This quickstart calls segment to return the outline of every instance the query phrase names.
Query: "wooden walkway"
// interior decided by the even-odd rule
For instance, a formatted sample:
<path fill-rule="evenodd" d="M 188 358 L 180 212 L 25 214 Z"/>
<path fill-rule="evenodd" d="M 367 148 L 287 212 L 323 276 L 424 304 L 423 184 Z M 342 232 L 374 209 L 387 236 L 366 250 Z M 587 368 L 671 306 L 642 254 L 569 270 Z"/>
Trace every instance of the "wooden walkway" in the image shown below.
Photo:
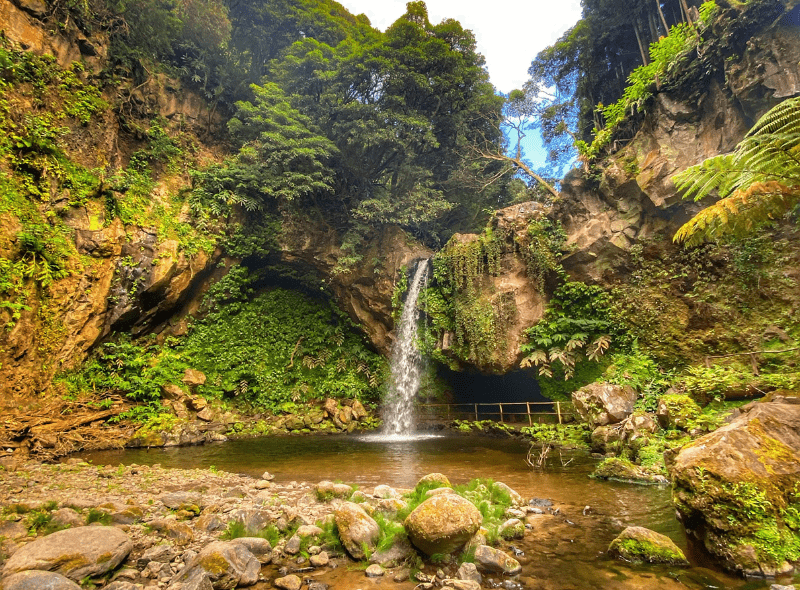
<path fill-rule="evenodd" d="M 549 402 L 500 402 L 448 404 L 444 403 L 432 404 L 417 404 L 420 414 L 432 418 L 437 417 L 448 421 L 457 419 L 478 421 L 488 419 L 505 423 L 526 423 L 530 426 L 535 422 L 542 422 L 543 416 L 547 422 L 557 420 L 559 424 L 563 423 L 567 418 L 576 415 L 573 405 L 568 402 L 551 401 Z"/>

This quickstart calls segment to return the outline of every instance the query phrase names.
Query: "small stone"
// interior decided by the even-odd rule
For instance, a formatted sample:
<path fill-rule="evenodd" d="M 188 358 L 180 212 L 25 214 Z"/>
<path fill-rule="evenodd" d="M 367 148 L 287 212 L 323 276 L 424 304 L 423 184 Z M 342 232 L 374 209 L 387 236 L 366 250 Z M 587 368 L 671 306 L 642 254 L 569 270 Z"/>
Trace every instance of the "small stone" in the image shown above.
<path fill-rule="evenodd" d="M 291 574 L 284 577 L 278 578 L 274 580 L 274 584 L 277 588 L 281 588 L 283 590 L 299 590 L 302 585 L 302 580 L 297 575 Z"/>
<path fill-rule="evenodd" d="M 481 545 L 476 548 L 474 559 L 476 566 L 486 571 L 505 574 L 506 575 L 517 575 L 521 570 L 521 564 L 515 559 L 509 556 L 501 551 L 485 545 Z"/>
<path fill-rule="evenodd" d="M 314 567 L 323 567 L 328 565 L 329 561 L 329 557 L 327 552 L 323 551 L 316 555 L 311 555 L 310 560 L 310 564 Z"/>
<path fill-rule="evenodd" d="M 289 555 L 296 555 L 300 550 L 301 540 L 299 536 L 293 535 L 287 542 L 284 548 L 284 552 Z"/>
<path fill-rule="evenodd" d="M 462 580 L 466 580 L 473 581 L 479 584 L 482 582 L 482 577 L 474 563 L 464 562 L 459 568 L 456 575 L 458 579 Z"/>
<path fill-rule="evenodd" d="M 470 580 L 450 579 L 446 579 L 442 581 L 442 585 L 446 587 L 450 587 L 456 590 L 481 590 L 481 585 L 477 582 Z"/>
<path fill-rule="evenodd" d="M 267 471 L 266 471 L 262 474 L 261 479 L 269 481 L 271 481 L 275 479 L 275 475 L 274 475 Z"/>
<path fill-rule="evenodd" d="M 384 575 L 385 571 L 379 564 L 373 564 L 367 567 L 365 572 L 367 577 L 375 578 L 376 577 L 380 577 Z"/>

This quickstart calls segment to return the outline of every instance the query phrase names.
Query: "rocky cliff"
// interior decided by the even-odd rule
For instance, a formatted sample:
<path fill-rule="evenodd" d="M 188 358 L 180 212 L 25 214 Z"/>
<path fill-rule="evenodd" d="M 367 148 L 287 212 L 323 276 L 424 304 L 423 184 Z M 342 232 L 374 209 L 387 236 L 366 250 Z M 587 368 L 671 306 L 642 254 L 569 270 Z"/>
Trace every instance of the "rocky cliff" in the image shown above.
<path fill-rule="evenodd" d="M 699 358 L 701 348 L 722 348 L 736 344 L 737 337 L 725 333 L 725 305 L 704 305 L 696 299 L 719 300 L 719 293 L 690 294 L 701 281 L 722 285 L 732 279 L 732 261 L 739 255 L 723 247 L 686 250 L 671 243 L 676 230 L 707 204 L 683 201 L 672 180 L 677 173 L 714 155 L 732 151 L 758 117 L 785 98 L 800 94 L 798 71 L 800 48 L 796 10 L 780 17 L 783 7 L 770 5 L 741 16 L 750 35 L 727 39 L 723 30 L 708 55 L 694 55 L 686 66 L 690 74 L 656 92 L 640 118 L 635 117 L 626 131 L 618 133 L 609 155 L 569 173 L 562 182 L 560 196 L 546 212 L 546 217 L 564 229 L 561 264 L 570 279 L 617 290 L 618 297 L 640 298 L 628 307 L 639 307 L 639 316 L 632 320 L 673 347 L 667 354 L 654 343 L 655 352 L 685 361 Z M 471 364 L 484 372 L 505 372 L 517 366 L 524 354 L 519 346 L 527 341 L 523 332 L 539 320 L 549 293 L 523 272 L 531 255 L 519 243 L 529 243 L 529 223 L 541 218 L 542 211 L 534 206 L 515 206 L 497 212 L 487 231 L 494 230 L 508 218 L 515 220 L 497 269 L 485 269 L 481 296 L 495 301 L 513 292 L 514 318 L 503 337 L 495 340 L 496 349 L 484 355 L 454 354 L 451 345 L 457 335 L 444 330 L 436 346 L 445 358 L 460 364 Z M 796 229 L 789 228 L 770 238 L 785 255 L 768 273 L 794 281 L 800 280 L 800 262 L 790 245 L 796 238 Z M 791 316 L 798 303 L 792 289 L 776 286 L 774 290 L 764 282 L 759 306 L 767 306 L 765 299 L 780 298 Z M 761 333 L 739 339 L 738 345 L 746 347 L 760 340 Z M 690 259 L 708 256 L 707 268 L 701 269 Z M 657 266 L 673 275 L 655 280 L 653 275 Z M 475 242 L 479 235 L 455 237 L 459 243 Z M 658 316 L 645 321 L 641 315 L 649 308 Z M 698 347 L 684 346 L 694 340 Z M 764 270 L 771 264 L 762 259 Z"/>
<path fill-rule="evenodd" d="M 148 74 L 144 83 L 137 84 L 127 74 L 108 70 L 109 39 L 100 31 L 88 35 L 78 22 L 60 20 L 55 7 L 38 0 L 0 0 L 0 21 L 5 37 L 4 53 L 14 61 L 12 81 L 4 90 L 4 132 L 21 136 L 34 120 L 48 122 L 53 144 L 46 147 L 63 165 L 55 171 L 46 164 L 33 171 L 14 164 L 2 171 L 6 198 L 0 210 L 0 253 L 8 262 L 1 289 L 8 302 L 0 308 L 5 329 L 0 334 L 0 381 L 3 385 L 2 403 L 9 408 L 30 400 L 30 395 L 48 390 L 55 374 L 79 365 L 100 342 L 121 331 L 133 334 L 182 334 L 187 327 L 182 318 L 197 311 L 205 291 L 236 262 L 218 244 L 229 231 L 226 220 L 216 220 L 202 228 L 186 197 L 192 183 L 188 170 L 220 160 L 228 152 L 225 144 L 213 138 L 225 138 L 221 115 L 201 96 L 161 72 Z M 402 269 L 412 261 L 432 254 L 396 226 L 368 236 L 359 262 L 344 269 L 340 266 L 342 236 L 320 222 L 283 218 L 272 262 L 300 273 L 313 273 L 382 353 L 391 347 L 392 295 Z M 74 96 L 92 95 L 94 104 L 78 117 L 62 90 L 68 81 Z M 35 280 L 36 268 L 46 253 L 47 270 L 55 269 L 57 249 L 59 276 L 54 280 Z M 25 201 L 21 185 L 28 180 L 43 186 L 40 202 Z M 39 252 L 25 240 L 34 233 L 42 244 Z M 76 168 L 87 178 L 78 195 Z M 35 85 L 35 75 L 51 82 L 42 88 Z"/>

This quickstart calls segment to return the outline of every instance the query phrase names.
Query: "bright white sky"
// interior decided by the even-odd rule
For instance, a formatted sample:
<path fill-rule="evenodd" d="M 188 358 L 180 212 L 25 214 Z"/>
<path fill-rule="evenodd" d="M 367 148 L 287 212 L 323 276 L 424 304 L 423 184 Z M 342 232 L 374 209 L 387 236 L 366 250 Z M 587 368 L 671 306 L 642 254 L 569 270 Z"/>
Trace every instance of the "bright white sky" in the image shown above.
<path fill-rule="evenodd" d="M 543 49 L 553 43 L 566 30 L 576 23 L 580 16 L 580 0 L 453 0 L 426 0 L 430 22 L 436 24 L 447 18 L 454 18 L 475 34 L 479 52 L 484 55 L 492 82 L 496 88 L 506 94 L 516 88 L 520 88 L 528 78 L 527 71 L 533 58 Z M 406 0 L 337 0 L 353 14 L 367 14 L 373 27 L 384 30 L 406 12 Z"/>

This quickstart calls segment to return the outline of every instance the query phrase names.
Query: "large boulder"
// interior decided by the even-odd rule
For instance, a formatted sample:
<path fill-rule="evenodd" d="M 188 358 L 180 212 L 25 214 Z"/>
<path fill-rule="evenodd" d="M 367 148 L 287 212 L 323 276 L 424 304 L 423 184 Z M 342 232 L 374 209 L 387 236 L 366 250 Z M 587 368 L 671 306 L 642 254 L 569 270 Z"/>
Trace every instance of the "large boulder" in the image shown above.
<path fill-rule="evenodd" d="M 113 569 L 123 561 L 133 548 L 133 543 L 126 534 L 117 528 L 104 526 L 91 526 L 74 528 L 56 532 L 36 540 L 16 551 L 6 563 L 3 569 L 3 576 L 9 576 L 15 573 L 28 570 L 55 571 L 77 582 L 88 576 L 100 576 Z"/>
<path fill-rule="evenodd" d="M 29 570 L 14 574 L 3 579 L 1 587 L 5 590 L 80 590 L 80 586 L 71 580 L 55 572 L 34 570 Z"/>
<path fill-rule="evenodd" d="M 727 425 L 694 441 L 682 449 L 672 465 L 673 497 L 679 515 L 688 530 L 699 536 L 709 551 L 720 559 L 727 568 L 751 575 L 771 575 L 792 570 L 791 563 L 800 560 L 800 438 L 800 405 L 787 403 L 751 403 L 743 409 L 744 413 Z"/>
<path fill-rule="evenodd" d="M 216 541 L 207 545 L 188 563 L 186 567 L 173 577 L 170 585 L 184 584 L 206 574 L 215 590 L 227 590 L 242 586 L 249 586 L 254 584 L 258 581 L 261 565 L 259 561 L 248 549 L 245 543 L 224 542 Z"/>
<path fill-rule="evenodd" d="M 572 394 L 572 401 L 582 420 L 594 427 L 618 423 L 622 421 L 632 414 L 637 393 L 629 386 L 624 386 L 608 383 L 593 383 L 579 389 Z"/>
<path fill-rule="evenodd" d="M 431 497 L 419 505 L 406 519 L 404 525 L 410 539 L 415 546 L 428 555 L 436 553 L 443 554 L 451 553 L 461 548 L 478 530 L 482 523 L 482 514 L 471 502 L 455 494 L 445 494 Z"/>
<path fill-rule="evenodd" d="M 350 502 L 342 502 L 334 512 L 334 517 L 339 533 L 340 539 L 345 548 L 352 557 L 359 560 L 366 557 L 364 546 L 371 550 L 375 550 L 380 531 L 378 524 L 370 517 L 360 505 Z"/>
<path fill-rule="evenodd" d="M 688 565 L 688 561 L 680 548 L 668 537 L 664 535 L 643 527 L 628 527 L 612 541 L 609 547 L 609 553 L 628 561 L 635 562 L 660 563 L 678 565 Z"/>

